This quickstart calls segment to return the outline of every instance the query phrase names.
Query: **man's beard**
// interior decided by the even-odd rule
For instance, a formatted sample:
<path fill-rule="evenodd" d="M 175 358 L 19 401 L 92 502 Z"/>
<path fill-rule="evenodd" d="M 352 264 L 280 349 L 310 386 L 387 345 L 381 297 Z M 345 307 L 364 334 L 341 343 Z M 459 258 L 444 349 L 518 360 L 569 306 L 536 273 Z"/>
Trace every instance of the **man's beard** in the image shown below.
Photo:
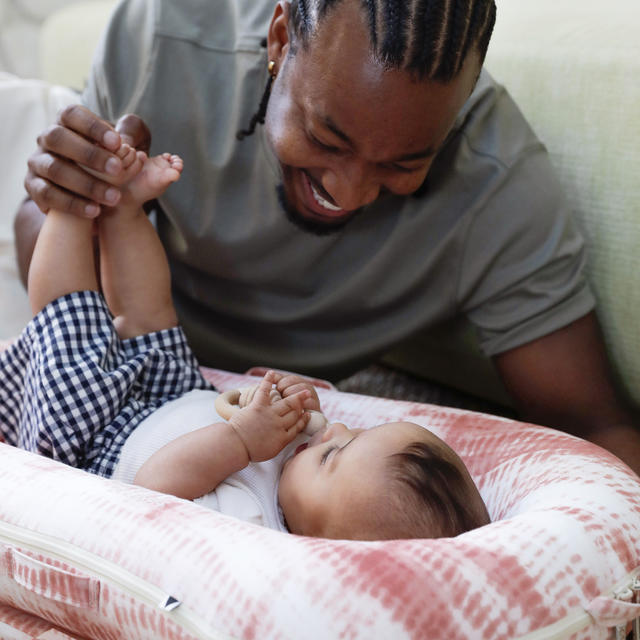
<path fill-rule="evenodd" d="M 342 230 L 356 217 L 359 212 L 355 212 L 343 221 L 332 224 L 323 223 L 303 216 L 288 202 L 283 184 L 281 183 L 276 188 L 278 199 L 289 221 L 304 232 L 310 233 L 319 236 L 327 236 Z"/>

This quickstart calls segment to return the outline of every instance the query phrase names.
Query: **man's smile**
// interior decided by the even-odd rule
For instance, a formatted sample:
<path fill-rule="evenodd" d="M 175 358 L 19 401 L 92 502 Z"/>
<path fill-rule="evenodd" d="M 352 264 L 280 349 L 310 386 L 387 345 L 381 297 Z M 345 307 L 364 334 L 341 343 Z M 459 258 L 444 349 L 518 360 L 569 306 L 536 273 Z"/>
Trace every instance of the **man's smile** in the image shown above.
<path fill-rule="evenodd" d="M 283 181 L 285 204 L 289 218 L 295 223 L 309 230 L 325 233 L 340 229 L 361 210 L 346 210 L 340 207 L 318 182 L 309 174 L 307 170 L 289 166 L 283 166 Z"/>
<path fill-rule="evenodd" d="M 306 170 L 299 170 L 303 184 L 306 206 L 319 215 L 334 217 L 341 217 L 352 213 L 338 206 L 328 193 L 324 189 L 321 185 L 314 180 Z"/>

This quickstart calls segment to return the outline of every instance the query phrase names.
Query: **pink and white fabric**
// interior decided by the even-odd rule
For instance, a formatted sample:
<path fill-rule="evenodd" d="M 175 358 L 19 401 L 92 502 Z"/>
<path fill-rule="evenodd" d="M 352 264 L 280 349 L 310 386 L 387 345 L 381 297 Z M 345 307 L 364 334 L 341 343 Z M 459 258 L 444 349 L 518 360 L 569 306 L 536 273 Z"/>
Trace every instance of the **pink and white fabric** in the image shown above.
<path fill-rule="evenodd" d="M 360 428 L 402 418 L 428 427 L 448 442 L 465 461 L 489 508 L 492 524 L 451 539 L 362 542 L 303 538 L 259 527 L 205 509 L 190 502 L 94 476 L 0 443 L 0 637 L 157 640 L 228 639 L 447 639 L 579 638 L 592 640 L 611 638 L 611 627 L 625 628 L 640 612 L 636 599 L 640 569 L 640 479 L 616 458 L 594 445 L 555 431 L 482 414 L 415 403 L 386 400 L 319 389 L 326 417 Z M 251 384 L 256 379 L 209 369 L 207 375 L 221 391 Z"/>

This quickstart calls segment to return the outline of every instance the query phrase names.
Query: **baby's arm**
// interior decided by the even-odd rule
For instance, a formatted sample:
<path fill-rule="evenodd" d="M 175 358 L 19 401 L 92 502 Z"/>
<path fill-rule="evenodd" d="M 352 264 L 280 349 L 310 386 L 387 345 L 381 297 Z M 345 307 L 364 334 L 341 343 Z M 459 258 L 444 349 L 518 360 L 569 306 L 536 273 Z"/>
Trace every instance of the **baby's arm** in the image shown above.
<path fill-rule="evenodd" d="M 157 491 L 188 499 L 194 499 L 211 491 L 231 474 L 247 466 L 249 460 L 246 448 L 230 424 L 226 422 L 218 422 L 185 434 L 168 443 L 149 458 L 138 471 L 134 480 L 135 484 Z"/>
<path fill-rule="evenodd" d="M 136 475 L 134 483 L 148 488 L 188 499 L 195 499 L 213 490 L 231 474 L 245 467 L 248 463 L 270 459 L 276 455 L 304 429 L 308 418 L 303 406 L 310 393 L 305 389 L 287 398 L 271 404 L 269 394 L 276 375 L 268 371 L 250 404 L 232 417 L 229 422 L 216 423 L 181 436 L 164 446 L 144 463 Z"/>

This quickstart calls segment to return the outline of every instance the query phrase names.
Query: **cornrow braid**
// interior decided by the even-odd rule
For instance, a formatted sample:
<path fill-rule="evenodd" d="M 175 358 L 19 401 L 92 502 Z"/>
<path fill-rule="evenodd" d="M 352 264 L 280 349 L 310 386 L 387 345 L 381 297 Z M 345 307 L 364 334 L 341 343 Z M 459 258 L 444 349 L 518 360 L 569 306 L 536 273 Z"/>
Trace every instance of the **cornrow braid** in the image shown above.
<path fill-rule="evenodd" d="M 248 128 L 237 131 L 236 135 L 236 139 L 240 141 L 254 133 L 257 124 L 264 124 L 267 108 L 274 76 L 270 73 L 259 106 L 258 110 L 251 118 Z"/>
<path fill-rule="evenodd" d="M 377 49 L 378 44 L 377 39 L 377 5 L 376 0 L 364 0 L 363 3 L 369 19 L 369 28 L 372 41 L 373 50 Z"/>
<path fill-rule="evenodd" d="M 369 33 L 373 55 L 387 68 L 408 71 L 419 80 L 431 80 L 447 84 L 458 75 L 468 54 L 474 49 L 483 63 L 495 21 L 496 9 L 494 0 L 359 0 L 368 19 Z M 345 0 L 291 0 L 290 25 L 302 46 L 306 46 L 322 20 L 330 10 Z"/>
<path fill-rule="evenodd" d="M 404 0 L 387 0 L 383 9 L 385 31 L 381 49 L 381 57 L 383 62 L 390 67 L 396 67 L 402 63 L 407 46 L 406 37 L 398 37 L 398 33 L 404 35 L 408 16 L 409 4 Z"/>

